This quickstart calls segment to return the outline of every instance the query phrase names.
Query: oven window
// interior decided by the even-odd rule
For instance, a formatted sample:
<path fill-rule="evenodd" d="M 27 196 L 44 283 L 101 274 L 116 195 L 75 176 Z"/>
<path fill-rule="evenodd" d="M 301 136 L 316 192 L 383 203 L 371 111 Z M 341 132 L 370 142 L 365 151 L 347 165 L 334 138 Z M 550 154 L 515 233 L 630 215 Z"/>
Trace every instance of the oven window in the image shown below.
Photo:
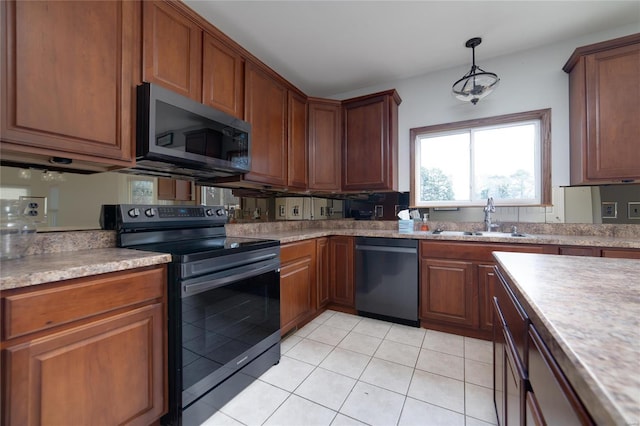
<path fill-rule="evenodd" d="M 210 389 L 235 371 L 242 364 L 241 360 L 257 345 L 272 334 L 279 333 L 280 323 L 279 272 L 271 271 L 266 273 L 187 297 L 182 299 L 182 358 L 183 372 L 182 376 L 183 404 L 188 403 L 191 398 L 185 395 L 193 395 L 196 399 L 203 389 Z"/>

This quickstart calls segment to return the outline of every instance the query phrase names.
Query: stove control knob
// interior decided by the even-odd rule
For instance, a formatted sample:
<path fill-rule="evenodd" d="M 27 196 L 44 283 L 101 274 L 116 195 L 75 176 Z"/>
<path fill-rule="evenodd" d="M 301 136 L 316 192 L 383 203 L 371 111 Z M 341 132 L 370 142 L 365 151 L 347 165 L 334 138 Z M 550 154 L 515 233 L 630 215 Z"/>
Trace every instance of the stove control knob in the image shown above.
<path fill-rule="evenodd" d="M 225 216 L 226 214 L 225 210 L 223 209 L 217 209 L 216 211 L 216 215 L 219 216 Z"/>
<path fill-rule="evenodd" d="M 150 218 L 155 216 L 155 212 L 153 208 L 149 208 L 145 210 L 145 215 Z"/>
<path fill-rule="evenodd" d="M 132 218 L 136 218 L 140 215 L 140 211 L 139 208 L 133 208 L 128 211 L 128 215 Z"/>
<path fill-rule="evenodd" d="M 213 210 L 214 209 L 206 209 L 205 212 L 206 215 L 209 216 L 213 216 L 215 214 Z"/>

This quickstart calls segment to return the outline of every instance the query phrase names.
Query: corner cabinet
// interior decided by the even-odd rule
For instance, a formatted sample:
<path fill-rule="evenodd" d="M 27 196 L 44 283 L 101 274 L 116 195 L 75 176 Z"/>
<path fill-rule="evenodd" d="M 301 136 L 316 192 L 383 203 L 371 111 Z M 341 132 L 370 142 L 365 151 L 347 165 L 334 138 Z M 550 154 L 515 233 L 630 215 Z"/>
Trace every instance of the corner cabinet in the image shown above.
<path fill-rule="evenodd" d="M 389 90 L 343 101 L 343 125 L 342 190 L 347 191 L 367 191 L 371 190 L 386 191 L 396 191 L 398 186 L 398 172 L 397 168 L 398 146 L 398 106 L 402 102 L 396 90 Z"/>
<path fill-rule="evenodd" d="M 307 141 L 308 115 L 307 101 L 306 97 L 291 90 L 288 90 L 288 130 L 287 134 L 288 148 L 287 154 L 288 158 L 287 183 L 288 188 L 296 190 L 307 190 L 308 175 L 307 171 L 308 157 Z"/>
<path fill-rule="evenodd" d="M 575 50 L 563 69 L 569 76 L 570 116 L 571 185 L 630 182 L 640 180 L 640 151 L 638 147 L 638 136 L 640 132 L 640 68 L 640 34 L 635 34 L 626 37 L 582 47 Z"/>
<path fill-rule="evenodd" d="M 309 129 L 308 144 L 309 148 L 308 165 L 308 188 L 315 191 L 340 192 L 341 188 L 341 159 L 342 111 L 340 101 L 336 101 L 314 98 L 309 98 Z"/>
<path fill-rule="evenodd" d="M 90 424 L 98 419 L 105 424 L 122 424 L 147 425 L 156 422 L 167 410 L 166 266 L 158 266 L 5 291 L 2 296 L 2 425 L 50 424 Z"/>
<path fill-rule="evenodd" d="M 92 171 L 105 171 L 120 167 L 131 167 L 134 163 L 134 141 L 135 87 L 140 65 L 140 2 L 117 1 L 87 2 L 3 1 L 0 5 L 2 28 L 2 49 L 1 152 L 4 162 L 51 165 L 48 160 L 53 156 L 73 160 L 73 164 L 64 164 L 65 168 Z"/>

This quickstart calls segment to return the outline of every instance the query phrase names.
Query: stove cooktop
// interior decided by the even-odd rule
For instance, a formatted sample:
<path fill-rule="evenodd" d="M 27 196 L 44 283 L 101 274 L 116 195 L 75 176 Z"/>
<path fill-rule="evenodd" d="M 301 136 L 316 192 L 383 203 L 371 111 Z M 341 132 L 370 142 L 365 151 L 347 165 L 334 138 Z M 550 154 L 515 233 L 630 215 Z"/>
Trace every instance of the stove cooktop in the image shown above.
<path fill-rule="evenodd" d="M 190 240 L 175 242 L 144 244 L 144 245 L 129 247 L 131 248 L 172 254 L 175 262 L 187 262 L 237 253 L 256 250 L 269 247 L 280 246 L 279 240 L 270 240 L 239 237 L 220 237 L 218 238 L 208 238 L 196 240 Z"/>

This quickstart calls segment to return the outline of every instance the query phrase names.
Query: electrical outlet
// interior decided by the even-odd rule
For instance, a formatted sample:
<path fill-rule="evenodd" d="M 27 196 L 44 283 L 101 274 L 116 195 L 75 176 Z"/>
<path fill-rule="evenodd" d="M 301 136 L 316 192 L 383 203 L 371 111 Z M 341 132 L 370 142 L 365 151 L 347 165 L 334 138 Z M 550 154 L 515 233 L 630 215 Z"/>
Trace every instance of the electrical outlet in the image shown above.
<path fill-rule="evenodd" d="M 640 220 L 640 202 L 628 202 L 628 217 L 629 219 L 633 219 Z"/>
<path fill-rule="evenodd" d="M 617 202 L 602 202 L 601 205 L 601 215 L 603 219 L 613 219 L 617 218 Z"/>
<path fill-rule="evenodd" d="M 47 201 L 46 197 L 41 197 L 21 196 L 19 200 L 23 202 L 24 208 L 23 214 L 29 217 L 33 222 L 38 223 L 47 223 Z"/>

